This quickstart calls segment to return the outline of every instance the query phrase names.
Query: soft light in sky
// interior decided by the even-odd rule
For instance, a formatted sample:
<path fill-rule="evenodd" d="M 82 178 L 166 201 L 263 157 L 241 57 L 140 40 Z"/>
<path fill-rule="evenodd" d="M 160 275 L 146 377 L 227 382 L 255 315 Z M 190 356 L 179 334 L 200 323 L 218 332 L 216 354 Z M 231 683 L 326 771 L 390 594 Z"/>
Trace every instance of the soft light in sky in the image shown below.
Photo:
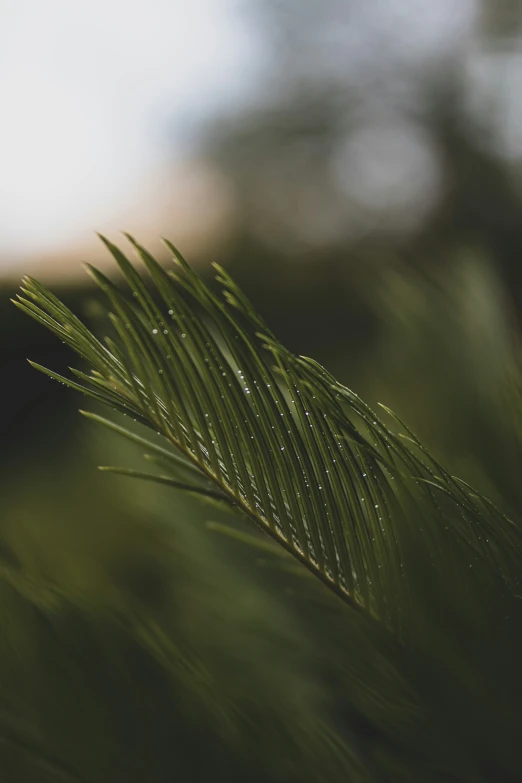
<path fill-rule="evenodd" d="M 0 53 L 0 104 L 3 112 L 0 127 L 0 261 L 5 267 L 21 257 L 62 248 L 78 236 L 99 227 L 113 214 L 120 215 L 137 200 L 140 183 L 151 171 L 170 164 L 177 150 L 183 150 L 183 120 L 194 119 L 238 102 L 251 85 L 260 53 L 233 0 L 90 0 L 84 3 L 67 0 L 9 0 L 1 9 L 2 49 Z"/>

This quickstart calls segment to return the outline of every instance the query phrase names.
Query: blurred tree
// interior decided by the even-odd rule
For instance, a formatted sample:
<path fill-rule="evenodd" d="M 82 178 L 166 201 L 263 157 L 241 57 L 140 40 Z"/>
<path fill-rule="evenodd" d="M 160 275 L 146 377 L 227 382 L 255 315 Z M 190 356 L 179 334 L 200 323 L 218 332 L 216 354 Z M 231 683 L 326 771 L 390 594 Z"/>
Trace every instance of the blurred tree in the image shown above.
<path fill-rule="evenodd" d="M 340 284 L 365 296 L 386 264 L 398 255 L 415 265 L 451 264 L 455 253 L 471 242 L 492 257 L 509 283 L 518 307 L 522 306 L 519 256 L 522 250 L 519 215 L 522 195 L 522 148 L 509 152 L 510 139 L 522 125 L 522 106 L 516 97 L 520 62 L 522 3 L 465 2 L 456 8 L 453 3 L 399 2 L 364 4 L 334 0 L 320 3 L 274 0 L 245 6 L 265 33 L 269 59 L 264 90 L 244 110 L 209 126 L 205 153 L 222 168 L 236 192 L 237 226 L 234 242 L 225 250 L 227 259 L 246 284 L 257 264 L 246 264 L 246 259 L 259 258 L 277 275 L 282 298 L 291 287 L 301 290 L 312 281 L 330 279 L 330 292 Z M 501 64 L 499 79 L 491 80 Z"/>

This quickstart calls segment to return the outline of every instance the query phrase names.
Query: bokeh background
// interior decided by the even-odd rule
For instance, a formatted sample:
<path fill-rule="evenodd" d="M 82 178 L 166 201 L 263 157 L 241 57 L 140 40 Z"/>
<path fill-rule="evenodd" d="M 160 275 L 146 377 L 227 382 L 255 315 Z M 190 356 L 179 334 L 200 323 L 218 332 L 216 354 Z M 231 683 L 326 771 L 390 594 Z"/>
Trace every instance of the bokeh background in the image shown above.
<path fill-rule="evenodd" d="M 100 607 L 122 598 L 160 613 L 170 638 L 195 649 L 223 673 L 224 691 L 241 696 L 252 727 L 237 752 L 209 751 L 214 771 L 243 779 L 255 756 L 261 780 L 285 780 L 274 716 L 287 724 L 322 699 L 341 722 L 344 707 L 328 696 L 330 686 L 310 612 L 284 594 L 285 584 L 238 548 L 205 531 L 204 522 L 220 514 L 168 493 L 95 472 L 97 463 L 133 464 L 139 457 L 79 417 L 77 408 L 91 405 L 29 368 L 26 357 L 64 373 L 72 358 L 62 344 L 21 314 L 9 302 L 25 272 L 47 284 L 96 330 L 106 329 L 103 302 L 81 266 L 84 260 L 116 274 L 94 232 L 101 231 L 119 243 L 119 231 L 128 231 L 168 264 L 159 236 L 168 236 L 204 276 L 216 260 L 233 274 L 282 341 L 299 354 L 311 355 L 372 403 L 380 401 L 395 409 L 454 471 L 485 488 L 506 508 L 520 505 L 518 393 L 522 307 L 522 4 L 517 0 L 142 0 L 94 0 L 82 4 L 56 0 L 7 0 L 0 9 L 0 294 L 2 402 L 1 544 L 4 560 L 35 579 L 53 583 Z M 13 688 L 29 676 L 46 686 L 28 688 L 25 707 L 41 740 L 58 743 L 67 724 L 71 758 L 97 780 L 164 780 L 175 758 L 195 781 L 193 748 L 216 733 L 211 718 L 187 717 L 187 695 L 164 696 L 164 669 L 150 671 L 134 650 L 120 655 L 136 657 L 109 694 L 108 641 L 96 643 L 91 640 L 78 650 L 80 671 L 93 670 L 92 696 L 81 717 L 66 695 L 71 685 L 37 658 L 13 665 Z M 6 589 L 15 603 L 11 649 L 56 648 Z M 111 711 L 103 738 L 90 759 L 81 757 L 81 737 Z M 264 703 L 255 717 L 248 712 L 255 695 Z M 13 750 L 13 770 L 22 763 L 22 752 Z M 64 639 L 77 638 L 74 617 Z M 113 746 L 125 748 L 126 768 Z"/>

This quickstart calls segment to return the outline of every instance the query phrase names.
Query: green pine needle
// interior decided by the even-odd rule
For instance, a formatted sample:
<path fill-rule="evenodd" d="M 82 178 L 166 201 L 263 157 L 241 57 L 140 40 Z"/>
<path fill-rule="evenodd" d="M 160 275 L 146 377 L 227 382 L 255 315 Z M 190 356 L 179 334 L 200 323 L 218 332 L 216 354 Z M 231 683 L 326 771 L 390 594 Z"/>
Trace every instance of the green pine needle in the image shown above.
<path fill-rule="evenodd" d="M 117 468 L 106 470 L 165 483 L 179 489 L 222 500 L 241 511 L 345 602 L 400 630 L 407 594 L 404 586 L 420 552 L 430 567 L 443 568 L 450 550 L 474 567 L 481 579 L 500 580 L 510 588 L 518 583 L 522 543 L 520 529 L 480 494 L 442 469 L 406 427 L 406 439 L 393 432 L 359 397 L 338 382 L 313 360 L 293 355 L 281 345 L 225 271 L 216 266 L 220 294 L 214 293 L 168 241 L 176 265 L 168 272 L 131 236 L 127 237 L 148 271 L 151 287 L 117 246 L 100 237 L 120 268 L 129 290 L 123 291 L 92 266 L 87 269 L 110 300 L 113 335 L 100 342 L 46 287 L 28 277 L 15 304 L 64 340 L 90 366 L 90 373 L 72 369 L 75 381 L 31 362 L 36 369 L 151 428 L 167 440 L 163 447 L 95 414 L 83 414 L 146 448 L 151 462 L 172 468 L 173 478 Z M 182 480 L 180 470 L 197 482 Z"/>

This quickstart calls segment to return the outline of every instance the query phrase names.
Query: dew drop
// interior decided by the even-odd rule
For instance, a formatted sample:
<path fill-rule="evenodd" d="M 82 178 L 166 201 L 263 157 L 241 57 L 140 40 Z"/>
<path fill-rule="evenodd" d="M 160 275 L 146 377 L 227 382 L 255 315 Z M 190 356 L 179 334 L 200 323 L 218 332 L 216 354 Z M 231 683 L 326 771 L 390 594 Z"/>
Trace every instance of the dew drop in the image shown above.
<path fill-rule="evenodd" d="M 158 330 L 157 329 L 153 329 L 152 332 L 154 335 L 158 333 Z"/>

